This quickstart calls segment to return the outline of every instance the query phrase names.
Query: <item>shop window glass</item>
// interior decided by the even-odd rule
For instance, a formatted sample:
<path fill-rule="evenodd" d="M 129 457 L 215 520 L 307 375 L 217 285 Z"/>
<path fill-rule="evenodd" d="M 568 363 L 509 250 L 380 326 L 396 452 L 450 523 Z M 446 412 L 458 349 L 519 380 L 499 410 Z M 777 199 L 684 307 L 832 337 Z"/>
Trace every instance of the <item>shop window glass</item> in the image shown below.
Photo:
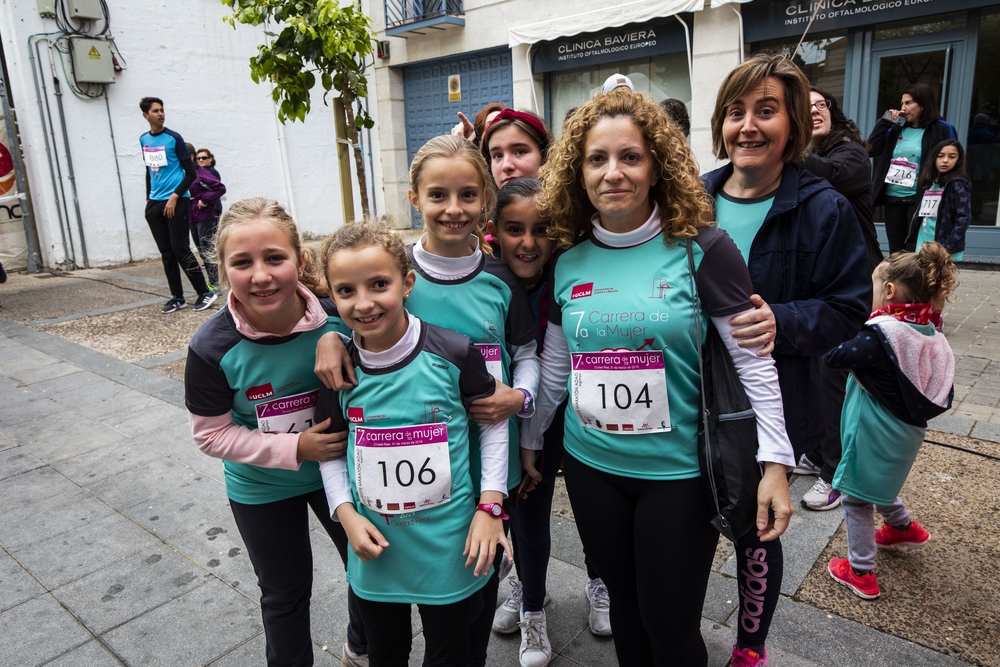
<path fill-rule="evenodd" d="M 886 23 L 876 24 L 875 29 L 875 40 L 884 40 L 936 33 L 949 30 L 962 29 L 966 27 L 967 21 L 967 14 L 963 11 L 946 14 L 942 14 L 931 17 L 923 17 Z"/>
<path fill-rule="evenodd" d="M 567 112 L 591 99 L 602 87 L 605 80 L 614 73 L 625 74 L 631 79 L 637 91 L 649 93 L 657 102 L 671 97 L 683 101 L 690 111 L 692 94 L 686 53 L 681 52 L 648 58 L 619 62 L 592 68 L 559 71 L 550 73 L 550 123 L 554 134 L 558 135 Z"/>
<path fill-rule="evenodd" d="M 971 113 L 968 135 L 963 138 L 966 149 L 966 168 L 972 184 L 972 224 L 999 226 L 998 203 L 1000 196 L 1000 151 L 998 147 L 998 135 L 1000 131 L 1000 70 L 997 66 L 1000 61 L 1000 42 L 995 38 L 1000 32 L 1000 9 L 992 8 L 983 12 L 980 22 L 972 98 L 970 107 Z"/>
<path fill-rule="evenodd" d="M 828 91 L 839 101 L 843 103 L 847 53 L 847 29 L 818 34 L 804 41 L 794 57 L 794 62 L 799 65 L 812 84 Z M 755 51 L 769 53 L 783 53 L 790 56 L 798 43 L 798 38 L 789 38 L 759 42 Z"/>

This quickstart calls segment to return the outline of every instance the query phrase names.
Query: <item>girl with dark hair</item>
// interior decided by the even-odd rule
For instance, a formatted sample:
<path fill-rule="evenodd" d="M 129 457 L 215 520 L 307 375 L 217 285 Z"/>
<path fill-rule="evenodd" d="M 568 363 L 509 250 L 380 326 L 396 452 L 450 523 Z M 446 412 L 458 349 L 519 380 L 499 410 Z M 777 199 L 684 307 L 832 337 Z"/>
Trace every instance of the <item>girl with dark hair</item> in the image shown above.
<path fill-rule="evenodd" d="M 889 109 L 877 122 L 869 138 L 869 156 L 879 158 L 875 173 L 872 206 L 885 205 L 885 221 L 890 253 L 903 249 L 906 245 L 909 224 L 922 197 L 918 182 L 922 168 L 926 167 L 927 158 L 932 155 L 931 148 L 942 141 L 957 138 L 954 128 L 941 118 L 933 91 L 927 84 L 915 83 L 907 87 L 902 95 L 900 109 Z"/>
<path fill-rule="evenodd" d="M 964 252 L 966 232 L 971 221 L 971 185 L 965 169 L 965 152 L 960 141 L 948 140 L 938 144 L 932 151 L 933 161 L 928 161 L 919 183 L 923 193 L 920 206 L 911 224 L 909 241 L 915 236 L 915 246 L 918 250 L 925 242 L 934 241 L 941 244 L 951 255 L 953 261 L 961 261 Z"/>
<path fill-rule="evenodd" d="M 536 177 L 541 166 L 545 162 L 552 136 L 543 120 L 532 112 L 502 109 L 487 126 L 482 136 L 481 150 L 490 168 L 498 189 L 513 178 Z"/>

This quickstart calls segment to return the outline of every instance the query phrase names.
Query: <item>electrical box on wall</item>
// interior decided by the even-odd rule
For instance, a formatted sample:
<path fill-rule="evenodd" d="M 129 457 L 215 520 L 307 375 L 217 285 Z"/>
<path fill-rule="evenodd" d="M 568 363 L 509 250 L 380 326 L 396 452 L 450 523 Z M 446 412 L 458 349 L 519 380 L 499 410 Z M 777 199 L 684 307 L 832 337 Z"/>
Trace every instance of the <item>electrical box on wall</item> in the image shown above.
<path fill-rule="evenodd" d="M 54 0 L 37 0 L 39 15 L 43 18 L 56 18 L 54 3 Z"/>
<path fill-rule="evenodd" d="M 66 8 L 68 14 L 70 18 L 83 19 L 100 19 L 104 17 L 100 0 L 65 0 Z"/>
<path fill-rule="evenodd" d="M 72 37 L 70 50 L 75 80 L 79 83 L 99 83 L 106 84 L 115 82 L 114 62 L 110 45 L 107 41 L 99 39 Z"/>

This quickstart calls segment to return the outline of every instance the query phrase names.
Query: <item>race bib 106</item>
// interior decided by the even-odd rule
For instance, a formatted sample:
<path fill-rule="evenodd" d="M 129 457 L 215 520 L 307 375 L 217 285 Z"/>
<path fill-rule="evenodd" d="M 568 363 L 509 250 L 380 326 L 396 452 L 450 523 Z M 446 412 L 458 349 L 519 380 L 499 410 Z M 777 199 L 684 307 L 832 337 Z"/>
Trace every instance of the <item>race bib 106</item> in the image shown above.
<path fill-rule="evenodd" d="M 571 399 L 574 409 L 582 425 L 587 428 L 620 435 L 630 435 L 671 430 L 663 351 L 640 352 L 632 351 L 572 353 Z"/>
<path fill-rule="evenodd" d="M 922 199 L 918 213 L 918 217 L 926 218 L 937 217 L 938 210 L 943 194 L 943 190 L 926 190 Z"/>
<path fill-rule="evenodd" d="M 447 427 L 444 423 L 415 426 L 378 428 L 356 426 L 354 451 L 356 486 L 360 500 L 366 507 L 383 514 L 391 514 L 418 511 L 450 502 L 452 482 Z"/>
<path fill-rule="evenodd" d="M 258 427 L 260 431 L 272 433 L 300 433 L 314 426 L 314 414 L 318 399 L 318 389 L 309 392 L 273 399 L 256 404 L 255 408 L 257 417 Z"/>
<path fill-rule="evenodd" d="M 485 361 L 489 373 L 499 382 L 503 382 L 502 363 L 502 358 L 501 349 L 499 344 L 475 344 L 475 347 L 480 350 Z"/>
<path fill-rule="evenodd" d="M 918 165 L 903 158 L 895 158 L 891 162 L 885 178 L 886 183 L 908 188 L 912 188 L 916 181 L 916 173 Z"/>

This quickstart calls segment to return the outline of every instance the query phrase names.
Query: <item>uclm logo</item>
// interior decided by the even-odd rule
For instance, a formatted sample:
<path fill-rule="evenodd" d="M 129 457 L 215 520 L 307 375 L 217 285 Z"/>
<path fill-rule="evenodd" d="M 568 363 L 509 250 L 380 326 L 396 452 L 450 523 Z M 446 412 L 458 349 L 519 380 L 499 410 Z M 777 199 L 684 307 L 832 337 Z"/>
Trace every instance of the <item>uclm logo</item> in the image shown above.
<path fill-rule="evenodd" d="M 347 412 L 347 416 L 349 420 L 353 423 L 364 423 L 364 407 L 348 407 Z"/>
<path fill-rule="evenodd" d="M 246 396 L 249 401 L 255 401 L 273 397 L 274 393 L 271 382 L 266 384 L 253 387 L 246 390 Z"/>
<path fill-rule="evenodd" d="M 571 291 L 571 300 L 574 299 L 591 296 L 593 293 L 593 281 L 588 283 L 580 284 L 573 287 Z"/>

